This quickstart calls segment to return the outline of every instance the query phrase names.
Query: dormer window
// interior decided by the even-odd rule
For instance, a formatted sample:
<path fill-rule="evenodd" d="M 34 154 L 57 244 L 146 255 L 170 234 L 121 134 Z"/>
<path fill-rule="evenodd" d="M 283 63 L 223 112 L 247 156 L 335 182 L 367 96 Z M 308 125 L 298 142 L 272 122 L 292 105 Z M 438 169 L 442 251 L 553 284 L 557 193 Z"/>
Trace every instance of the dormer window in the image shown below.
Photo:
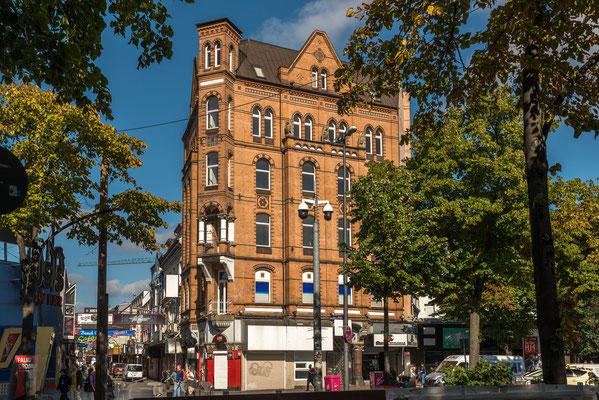
<path fill-rule="evenodd" d="M 220 67 L 221 61 L 221 46 L 219 42 L 218 41 L 215 45 L 215 67 Z"/>
<path fill-rule="evenodd" d="M 262 68 L 257 66 L 252 67 L 254 68 L 255 72 L 257 77 L 261 78 L 265 78 L 265 76 Z"/>
<path fill-rule="evenodd" d="M 321 88 L 322 90 L 326 90 L 327 88 L 327 72 L 324 70 L 322 70 L 321 73 Z"/>
<path fill-rule="evenodd" d="M 313 68 L 312 71 L 312 88 L 317 89 L 318 85 L 318 73 L 316 68 Z"/>
<path fill-rule="evenodd" d="M 205 60 L 204 67 L 205 69 L 209 69 L 211 65 L 211 48 L 210 44 L 206 44 L 205 49 Z"/>

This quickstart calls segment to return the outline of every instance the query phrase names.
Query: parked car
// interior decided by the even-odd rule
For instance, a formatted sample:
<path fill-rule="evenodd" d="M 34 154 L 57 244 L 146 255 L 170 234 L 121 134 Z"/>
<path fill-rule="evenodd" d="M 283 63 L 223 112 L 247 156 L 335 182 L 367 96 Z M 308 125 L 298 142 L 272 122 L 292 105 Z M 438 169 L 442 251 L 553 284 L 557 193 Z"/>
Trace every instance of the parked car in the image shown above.
<path fill-rule="evenodd" d="M 122 378 L 125 368 L 126 364 L 124 363 L 114 363 L 112 366 L 112 375 L 115 377 L 121 376 Z"/>
<path fill-rule="evenodd" d="M 591 368 L 575 367 L 570 365 L 566 369 L 566 376 L 568 385 L 577 385 L 579 382 L 585 385 L 598 384 L 599 382 L 599 378 L 595 374 Z M 534 384 L 543 382 L 543 373 L 541 369 L 539 369 L 526 374 L 523 378 L 526 384 Z"/>
<path fill-rule="evenodd" d="M 123 378 L 125 381 L 131 380 L 131 381 L 135 380 L 139 380 L 143 378 L 143 368 L 141 364 L 127 364 L 125 368 L 125 370 Z"/>
<path fill-rule="evenodd" d="M 442 368 L 457 366 L 465 367 L 469 360 L 469 355 L 453 355 L 445 358 L 433 372 L 425 376 L 424 382 L 424 386 L 444 386 L 443 378 L 447 375 L 441 371 Z M 486 360 L 492 364 L 503 363 L 509 363 L 512 372 L 513 382 L 516 383 L 523 383 L 523 378 L 525 374 L 525 369 L 523 357 L 517 356 L 493 355 L 481 355 L 480 357 Z"/>

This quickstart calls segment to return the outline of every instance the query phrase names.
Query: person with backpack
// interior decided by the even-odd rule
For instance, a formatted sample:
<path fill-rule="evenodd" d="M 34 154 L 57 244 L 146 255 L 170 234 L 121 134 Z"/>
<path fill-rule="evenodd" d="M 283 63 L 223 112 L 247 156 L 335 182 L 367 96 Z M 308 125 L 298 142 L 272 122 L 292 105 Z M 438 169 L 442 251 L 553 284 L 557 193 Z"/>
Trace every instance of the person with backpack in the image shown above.
<path fill-rule="evenodd" d="M 310 391 L 310 385 L 311 383 L 315 390 L 316 388 L 314 381 L 315 375 L 315 370 L 312 366 L 312 364 L 309 364 L 308 368 L 307 385 L 307 391 Z"/>
<path fill-rule="evenodd" d="M 96 384 L 96 378 L 95 380 L 96 375 L 95 375 L 93 367 L 88 368 L 88 373 L 84 386 L 84 391 L 86 398 L 86 400 L 94 400 L 94 396 Z"/>
<path fill-rule="evenodd" d="M 181 395 L 185 396 L 185 390 L 183 386 L 183 382 L 185 379 L 185 374 L 180 364 L 177 366 L 177 370 L 175 376 L 175 381 L 174 386 L 173 397 L 181 397 Z"/>
<path fill-rule="evenodd" d="M 68 396 L 67 395 L 71 388 L 71 380 L 65 368 L 60 371 L 60 375 L 58 383 L 57 388 L 61 393 L 60 400 L 68 400 Z"/>

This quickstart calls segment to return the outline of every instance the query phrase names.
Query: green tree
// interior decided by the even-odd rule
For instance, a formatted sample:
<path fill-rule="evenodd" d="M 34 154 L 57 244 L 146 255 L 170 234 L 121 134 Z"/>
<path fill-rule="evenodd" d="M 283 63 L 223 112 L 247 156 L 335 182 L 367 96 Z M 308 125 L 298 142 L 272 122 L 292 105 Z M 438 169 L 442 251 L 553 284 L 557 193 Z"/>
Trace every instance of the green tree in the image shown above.
<path fill-rule="evenodd" d="M 388 338 L 389 332 L 388 303 L 389 299 L 400 300 L 402 296 L 420 292 L 423 287 L 423 271 L 432 270 L 442 262 L 444 252 L 444 243 L 437 238 L 428 234 L 427 224 L 418 218 L 416 207 L 413 181 L 405 168 L 396 166 L 390 161 L 368 162 L 368 175 L 360 177 L 352 183 L 351 196 L 352 201 L 350 214 L 353 223 L 359 224 L 359 230 L 355 237 L 355 246 L 349 249 L 349 262 L 344 267 L 344 274 L 348 274 L 350 285 L 357 290 L 362 290 L 377 300 L 384 300 L 384 337 Z M 389 349 L 387 340 L 384 340 L 384 371 L 390 374 Z"/>
<path fill-rule="evenodd" d="M 409 136 L 414 156 L 406 160 L 406 165 L 416 183 L 416 189 L 422 197 L 420 207 L 433 235 L 445 238 L 451 261 L 426 272 L 426 290 L 447 318 L 467 321 L 470 326 L 470 353 L 471 365 L 477 365 L 480 348 L 481 329 L 481 316 L 490 318 L 483 324 L 490 325 L 490 333 L 504 342 L 514 339 L 508 330 L 503 331 L 503 336 L 498 335 L 502 322 L 510 320 L 516 333 L 530 330 L 530 318 L 519 321 L 509 317 L 517 308 L 521 315 L 533 311 L 528 307 L 533 303 L 523 298 L 531 284 L 531 268 L 526 237 L 527 227 L 526 190 L 523 178 L 523 155 L 521 151 L 521 124 L 513 97 L 501 91 L 494 95 L 473 100 L 464 109 L 450 108 L 442 116 L 432 112 L 417 119 Z"/>
<path fill-rule="evenodd" d="M 97 64 L 97 60 L 103 52 L 102 37 L 108 24 L 115 34 L 127 38 L 128 42 L 141 50 L 138 59 L 138 69 L 172 56 L 172 27 L 167 23 L 170 16 L 163 2 L 159 0 L 108 1 L 86 0 L 71 1 L 65 0 L 51 0 L 29 1 L 11 0 L 0 2 L 0 72 L 4 84 L 20 79 L 26 82 L 44 83 L 53 87 L 64 102 L 75 100 L 77 105 L 86 105 L 94 101 L 100 111 L 110 116 L 111 97 L 108 87 L 108 81 Z M 89 98 L 89 92 L 93 93 L 94 99 Z M 184 0 L 190 4 L 194 0 Z"/>
<path fill-rule="evenodd" d="M 40 241 L 40 234 L 71 222 L 75 223 L 67 233 L 68 237 L 86 245 L 94 245 L 99 241 L 97 228 L 101 222 L 108 224 L 108 239 L 118 244 L 127 239 L 147 250 L 156 250 L 155 234 L 158 227 L 167 227 L 160 215 L 172 211 L 180 212 L 180 203 L 170 202 L 143 191 L 131 175 L 130 169 L 142 166 L 141 156 L 146 145 L 140 140 L 118 132 L 111 126 L 102 123 L 100 116 L 92 107 L 78 107 L 60 101 L 57 95 L 50 90 L 42 91 L 31 84 L 19 86 L 0 84 L 0 145 L 9 148 L 24 164 L 29 182 L 28 193 L 23 207 L 0 217 L 0 226 L 10 228 L 17 238 L 20 258 L 26 269 L 25 274 L 35 283 L 35 270 L 28 270 L 33 266 L 27 262 L 26 244 L 32 245 Z M 100 159 L 106 167 L 110 181 L 120 181 L 128 189 L 111 197 L 104 210 L 95 205 L 99 188 L 98 178 L 94 172 L 100 164 Z M 35 286 L 31 283 L 25 293 L 23 312 L 23 336 L 21 354 L 31 354 Z"/>
<path fill-rule="evenodd" d="M 595 12 L 599 5 L 596 1 L 578 1 L 520 0 L 505 2 L 490 0 L 374 0 L 357 8 L 348 10 L 348 16 L 355 16 L 363 21 L 363 25 L 355 30 L 345 50 L 349 62 L 336 72 L 336 89 L 347 88 L 339 103 L 340 111 L 344 112 L 362 100 L 371 91 L 381 94 L 399 92 L 402 88 L 418 101 L 421 113 L 463 103 L 494 91 L 503 84 L 511 84 L 512 92 L 518 97 L 523 124 L 525 174 L 528 188 L 528 202 L 537 305 L 538 324 L 546 383 L 566 383 L 562 341 L 559 336 L 560 329 L 555 272 L 554 245 L 549 212 L 548 186 L 547 137 L 560 121 L 573 128 L 576 137 L 584 132 L 598 132 L 597 106 L 599 69 L 599 29 L 599 14 Z"/>

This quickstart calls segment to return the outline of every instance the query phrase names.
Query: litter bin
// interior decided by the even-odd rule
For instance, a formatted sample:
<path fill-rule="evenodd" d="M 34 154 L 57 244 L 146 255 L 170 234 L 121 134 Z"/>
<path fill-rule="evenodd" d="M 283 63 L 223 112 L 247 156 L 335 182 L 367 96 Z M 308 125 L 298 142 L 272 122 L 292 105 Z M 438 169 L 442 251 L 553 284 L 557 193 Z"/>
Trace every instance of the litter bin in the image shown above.
<path fill-rule="evenodd" d="M 383 372 L 381 371 L 372 371 L 369 376 L 370 378 L 370 388 L 372 388 L 383 385 Z"/>
<path fill-rule="evenodd" d="M 341 391 L 340 376 L 334 375 L 330 375 L 332 376 L 324 376 L 325 391 Z"/>

